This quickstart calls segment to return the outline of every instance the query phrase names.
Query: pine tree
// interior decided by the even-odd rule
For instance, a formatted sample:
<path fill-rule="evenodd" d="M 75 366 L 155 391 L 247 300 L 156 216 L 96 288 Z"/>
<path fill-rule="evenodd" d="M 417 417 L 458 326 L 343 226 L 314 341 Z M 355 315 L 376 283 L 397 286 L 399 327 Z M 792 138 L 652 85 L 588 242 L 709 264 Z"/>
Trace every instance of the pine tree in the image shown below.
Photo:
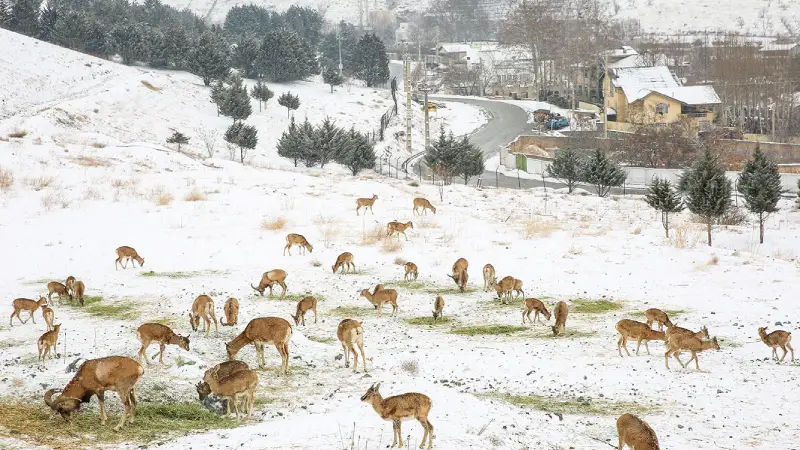
<path fill-rule="evenodd" d="M 334 123 L 330 118 L 326 117 L 321 125 L 315 130 L 316 134 L 315 143 L 318 151 L 320 167 L 323 168 L 326 163 L 332 160 L 336 159 L 337 154 L 341 152 L 340 148 L 341 144 L 340 139 L 342 135 L 342 130 L 338 127 L 336 127 Z"/>
<path fill-rule="evenodd" d="M 606 157 L 604 153 L 598 149 L 588 158 L 583 166 L 583 181 L 594 185 L 598 196 L 605 197 L 609 192 L 612 187 L 621 186 L 627 178 L 627 174 L 618 164 Z"/>
<path fill-rule="evenodd" d="M 559 179 L 567 185 L 568 193 L 572 193 L 577 182 L 582 181 L 583 171 L 583 159 L 575 150 L 569 149 L 556 150 L 553 162 L 546 169 L 547 176 Z"/>
<path fill-rule="evenodd" d="M 459 156 L 458 165 L 455 172 L 464 177 L 464 185 L 468 183 L 470 177 L 481 175 L 485 169 L 483 153 L 480 149 L 469 141 L 468 137 L 464 136 L 461 141 L 457 143 L 457 152 Z"/>
<path fill-rule="evenodd" d="M 243 72 L 245 77 L 249 78 L 253 78 L 257 77 L 257 73 L 255 65 L 256 59 L 258 58 L 260 49 L 260 43 L 254 38 L 249 36 L 239 40 L 236 44 L 231 55 L 231 65 L 235 68 L 239 69 Z"/>
<path fill-rule="evenodd" d="M 440 133 L 438 139 L 432 143 L 426 150 L 424 158 L 424 162 L 433 172 L 438 174 L 444 178 L 444 182 L 448 184 L 452 182 L 453 176 L 457 175 L 457 168 L 459 155 L 458 154 L 457 144 L 452 133 L 446 134 L 443 127 L 440 127 Z"/>
<path fill-rule="evenodd" d="M 0 0 L 0 28 L 5 28 L 10 18 L 10 6 L 6 0 Z"/>
<path fill-rule="evenodd" d="M 341 39 L 341 59 L 343 70 L 343 75 L 348 76 L 352 74 L 353 68 L 353 56 L 359 41 L 358 31 L 355 26 L 342 21 L 338 25 L 336 30 L 326 34 L 322 38 L 319 47 L 321 55 L 320 59 L 320 63 L 325 66 L 334 68 L 338 68 L 339 60 L 339 42 Z"/>
<path fill-rule="evenodd" d="M 246 125 L 242 122 L 234 122 L 226 131 L 224 135 L 224 140 L 229 143 L 238 147 L 240 152 L 240 162 L 243 163 L 247 154 L 247 150 L 251 150 L 255 148 L 257 144 L 257 131 L 255 127 L 250 125 Z"/>
<path fill-rule="evenodd" d="M 688 209 L 703 219 L 707 226 L 708 246 L 712 245 L 711 231 L 714 220 L 724 215 L 730 209 L 732 188 L 731 181 L 725 176 L 725 172 L 717 157 L 713 155 L 709 149 L 705 149 L 693 166 L 682 175 L 680 185 L 685 189 L 685 202 Z"/>
<path fill-rule="evenodd" d="M 220 80 L 225 78 L 229 74 L 228 56 L 226 48 L 218 35 L 211 31 L 207 31 L 201 35 L 199 41 L 190 53 L 188 63 L 191 72 L 202 77 L 205 86 L 209 86 L 213 80 Z"/>
<path fill-rule="evenodd" d="M 39 33 L 38 38 L 46 41 L 53 42 L 55 38 L 56 28 L 58 18 L 58 14 L 55 6 L 52 1 L 48 1 L 39 18 Z M 0 9 L 2 9 L 2 5 L 0 5 Z"/>
<path fill-rule="evenodd" d="M 217 109 L 217 113 L 219 117 L 221 108 L 221 104 L 226 100 L 226 89 L 222 81 L 217 81 L 212 84 L 210 96 L 213 103 L 214 103 Z"/>
<path fill-rule="evenodd" d="M 277 151 L 279 156 L 292 159 L 296 168 L 300 157 L 300 132 L 297 127 L 293 118 L 292 117 L 288 130 L 284 131 L 277 144 Z"/>
<path fill-rule="evenodd" d="M 316 140 L 317 135 L 314 128 L 306 118 L 302 125 L 299 128 L 299 147 L 300 159 L 302 160 L 306 167 L 312 167 L 320 161 L 320 157 L 317 149 Z"/>
<path fill-rule="evenodd" d="M 261 111 L 261 105 L 262 103 L 266 104 L 274 95 L 273 91 L 272 91 L 259 79 L 257 83 L 251 90 L 250 95 L 255 99 L 259 101 L 259 111 Z"/>
<path fill-rule="evenodd" d="M 354 177 L 362 170 L 367 169 L 373 169 L 375 165 L 376 156 L 374 152 L 374 147 L 367 137 L 351 128 L 348 133 L 344 133 L 342 148 L 342 155 L 340 163 L 349 168 Z"/>
<path fill-rule="evenodd" d="M 383 43 L 374 33 L 364 35 L 359 41 L 354 52 L 353 71 L 355 78 L 365 81 L 368 87 L 387 82 L 390 74 L 389 69 L 389 60 Z"/>
<path fill-rule="evenodd" d="M 669 180 L 656 177 L 653 182 L 649 187 L 644 199 L 648 205 L 661 213 L 662 226 L 664 227 L 666 237 L 669 238 L 669 214 L 681 212 L 684 208 L 680 194 L 674 188 Z"/>
<path fill-rule="evenodd" d="M 738 191 L 743 195 L 747 209 L 752 213 L 758 215 L 760 243 L 764 242 L 764 221 L 770 214 L 778 211 L 777 205 L 781 197 L 781 179 L 776 163 L 768 159 L 757 145 L 751 160 L 747 161 L 738 178 Z"/>
<path fill-rule="evenodd" d="M 313 47 L 315 47 L 319 44 L 321 37 L 321 31 L 325 21 L 321 14 L 314 9 L 292 5 L 281 16 L 284 25 L 293 30 Z"/>
<path fill-rule="evenodd" d="M 290 111 L 299 109 L 300 103 L 299 96 L 292 94 L 290 90 L 280 96 L 278 99 L 279 106 L 280 105 L 287 108 L 287 118 L 290 117 Z"/>
<path fill-rule="evenodd" d="M 315 54 L 305 41 L 293 31 L 284 29 L 269 32 L 264 38 L 259 51 L 259 55 L 255 62 L 255 67 L 258 72 L 272 82 L 286 82 L 305 78 L 316 70 L 316 58 Z"/>
<path fill-rule="evenodd" d="M 142 61 L 147 59 L 147 51 L 148 45 L 146 42 L 148 30 L 143 28 L 139 23 L 125 23 L 116 26 L 111 30 L 110 37 L 110 41 L 114 52 L 120 55 L 124 64 L 129 65 L 137 61 Z"/>
<path fill-rule="evenodd" d="M 34 37 L 38 35 L 39 19 L 39 8 L 41 4 L 41 0 L 14 0 L 10 9 L 8 23 L 8 28 L 13 31 L 30 36 Z"/>
<path fill-rule="evenodd" d="M 237 74 L 233 74 L 228 81 L 229 86 L 225 88 L 222 95 L 222 99 L 219 105 L 221 115 L 231 117 L 235 122 L 246 120 L 252 113 L 252 109 L 249 96 L 246 88 L 243 84 L 243 79 Z"/>
<path fill-rule="evenodd" d="M 176 130 L 174 130 L 172 135 L 165 140 L 169 144 L 177 144 L 178 150 L 180 153 L 182 145 L 188 144 L 190 138 L 189 138 L 183 134 Z"/>
<path fill-rule="evenodd" d="M 342 84 L 343 80 L 341 76 L 339 76 L 338 71 L 328 66 L 323 73 L 323 79 L 326 84 L 330 85 L 331 91 L 333 94 L 334 86 L 338 86 Z"/>

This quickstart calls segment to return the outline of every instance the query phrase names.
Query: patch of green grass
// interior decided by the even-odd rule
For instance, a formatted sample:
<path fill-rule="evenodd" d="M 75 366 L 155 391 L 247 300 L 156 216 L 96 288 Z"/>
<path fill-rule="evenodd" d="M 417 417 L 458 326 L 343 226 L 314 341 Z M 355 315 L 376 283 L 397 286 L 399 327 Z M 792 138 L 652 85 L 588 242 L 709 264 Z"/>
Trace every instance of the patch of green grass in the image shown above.
<path fill-rule="evenodd" d="M 493 393 L 478 394 L 479 397 L 496 399 L 520 407 L 533 409 L 551 413 L 582 415 L 619 415 L 625 413 L 642 414 L 656 412 L 658 408 L 649 408 L 633 402 L 617 402 L 593 399 L 580 400 L 574 399 L 565 400 L 554 398 L 534 395 L 528 396 Z"/>
<path fill-rule="evenodd" d="M 127 443 L 147 443 L 160 438 L 183 435 L 190 431 L 229 428 L 237 426 L 238 422 L 232 419 L 225 418 L 203 408 L 200 403 L 194 402 L 159 404 L 140 402 L 137 408 L 134 425 L 127 423 L 118 433 L 113 430 L 119 419 L 119 413 L 109 412 L 109 419 L 105 426 L 100 426 L 99 411 L 84 411 L 74 416 L 70 423 L 59 417 L 50 419 L 50 409 L 40 402 L 34 404 L 22 403 L 15 400 L 3 399 L 0 403 L 0 428 L 24 440 L 62 448 L 86 448 L 100 444 Z"/>
<path fill-rule="evenodd" d="M 167 326 L 172 327 L 179 324 L 178 319 L 178 317 L 164 317 L 152 320 L 149 320 L 148 323 L 156 323 Z"/>
<path fill-rule="evenodd" d="M 309 293 L 292 294 L 288 294 L 282 297 L 279 295 L 275 295 L 271 297 L 268 295 L 263 296 L 265 299 L 281 301 L 293 302 L 297 302 L 302 300 L 307 297 L 312 297 L 316 298 L 319 303 L 325 300 L 325 296 L 324 295 L 312 293 L 308 292 Z M 256 298 L 260 297 L 256 292 Z"/>
<path fill-rule="evenodd" d="M 141 314 L 137 304 L 134 300 L 128 299 L 121 302 L 105 302 L 102 296 L 88 296 L 84 298 L 84 306 L 82 306 L 76 301 L 66 304 L 69 306 L 94 316 L 111 318 L 121 320 L 129 320 L 138 319 Z"/>
<path fill-rule="evenodd" d="M 430 294 L 440 295 L 444 294 L 455 295 L 462 294 L 457 286 L 454 286 L 449 288 L 441 287 L 427 287 L 423 289 L 423 292 Z M 478 289 L 474 288 L 466 288 L 464 294 L 466 294 L 478 292 Z"/>
<path fill-rule="evenodd" d="M 357 318 L 365 316 L 375 316 L 379 312 L 373 306 L 339 306 L 334 308 L 330 312 L 330 314 L 338 317 L 351 318 Z M 391 314 L 391 306 L 384 305 L 384 313 Z"/>
<path fill-rule="evenodd" d="M 622 308 L 622 303 L 604 299 L 581 299 L 572 299 L 572 305 L 569 312 L 591 314 L 600 314 L 618 310 Z"/>
<path fill-rule="evenodd" d="M 564 333 L 554 336 L 552 332 L 548 327 L 547 333 L 542 335 L 534 336 L 540 338 L 556 339 L 569 338 L 582 338 L 593 337 L 597 335 L 597 332 L 590 332 L 568 329 Z"/>
<path fill-rule="evenodd" d="M 320 343 L 327 344 L 335 342 L 336 340 L 335 338 L 327 336 L 326 337 L 306 336 L 309 340 Z"/>
<path fill-rule="evenodd" d="M 147 277 L 162 278 L 181 279 L 205 276 L 227 275 L 229 272 L 225 271 L 213 270 L 204 270 L 202 271 L 189 271 L 185 272 L 181 271 L 173 272 L 158 272 L 152 271 L 140 272 L 138 276 Z"/>
<path fill-rule="evenodd" d="M 16 348 L 22 346 L 30 345 L 30 341 L 17 339 L 4 339 L 0 341 L 0 350 L 5 349 L 12 348 Z"/>
<path fill-rule="evenodd" d="M 473 336 L 478 335 L 493 335 L 510 334 L 522 331 L 528 330 L 528 327 L 497 324 L 491 324 L 489 325 L 482 325 L 457 327 L 450 331 L 453 334 Z"/>
<path fill-rule="evenodd" d="M 670 318 L 686 314 L 689 311 L 681 309 L 679 310 L 663 310 L 667 315 Z"/>
<path fill-rule="evenodd" d="M 511 300 L 504 303 L 495 297 L 494 297 L 488 302 L 481 302 L 484 309 L 501 310 L 506 310 L 510 309 L 515 310 L 520 310 L 520 315 L 522 310 L 523 304 L 523 300 L 521 299 Z"/>
<path fill-rule="evenodd" d="M 254 399 L 254 409 L 263 407 L 270 404 L 274 403 L 276 400 L 276 398 L 272 396 L 256 396 Z"/>
<path fill-rule="evenodd" d="M 401 288 L 405 290 L 422 290 L 426 288 L 426 283 L 419 281 L 407 281 L 404 280 L 400 281 L 385 281 L 381 283 L 388 288 Z"/>
<path fill-rule="evenodd" d="M 449 324 L 451 323 L 451 319 L 446 316 L 441 317 L 437 320 L 434 321 L 432 316 L 422 316 L 402 319 L 407 323 L 411 325 L 420 325 L 437 326 Z"/>

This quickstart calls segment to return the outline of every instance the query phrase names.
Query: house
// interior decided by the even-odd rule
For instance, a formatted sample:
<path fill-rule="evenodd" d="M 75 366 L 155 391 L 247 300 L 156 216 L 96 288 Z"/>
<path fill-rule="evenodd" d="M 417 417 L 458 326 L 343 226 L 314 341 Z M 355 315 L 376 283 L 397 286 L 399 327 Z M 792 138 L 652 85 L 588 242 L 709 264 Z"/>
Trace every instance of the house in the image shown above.
<path fill-rule="evenodd" d="M 759 50 L 759 54 L 763 57 L 767 58 L 772 57 L 796 57 L 800 56 L 800 39 L 794 38 L 781 38 L 763 45 Z"/>
<path fill-rule="evenodd" d="M 502 46 L 496 42 L 471 42 L 469 43 L 441 43 L 437 45 L 436 54 L 445 71 L 449 73 L 450 89 L 456 93 L 468 95 L 490 95 L 523 98 L 536 98 L 531 54 L 524 48 L 516 46 Z"/>
<path fill-rule="evenodd" d="M 679 78 L 665 66 L 609 69 L 609 76 L 604 78 L 603 85 L 609 114 L 607 126 L 608 130 L 628 132 L 634 131 L 637 126 L 664 125 L 685 120 L 691 128 L 697 132 L 708 129 L 715 118 L 715 107 L 722 103 L 713 86 L 684 86 Z"/>

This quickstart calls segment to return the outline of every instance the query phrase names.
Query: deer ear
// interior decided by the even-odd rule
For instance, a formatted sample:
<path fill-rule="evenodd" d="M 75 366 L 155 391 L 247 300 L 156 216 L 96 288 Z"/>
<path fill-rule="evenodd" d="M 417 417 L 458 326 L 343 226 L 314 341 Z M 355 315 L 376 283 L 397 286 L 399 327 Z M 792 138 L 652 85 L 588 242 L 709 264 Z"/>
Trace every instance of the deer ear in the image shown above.
<path fill-rule="evenodd" d="M 380 387 L 381 382 L 380 384 L 380 382 L 378 383 L 374 386 L 376 391 L 378 391 Z"/>

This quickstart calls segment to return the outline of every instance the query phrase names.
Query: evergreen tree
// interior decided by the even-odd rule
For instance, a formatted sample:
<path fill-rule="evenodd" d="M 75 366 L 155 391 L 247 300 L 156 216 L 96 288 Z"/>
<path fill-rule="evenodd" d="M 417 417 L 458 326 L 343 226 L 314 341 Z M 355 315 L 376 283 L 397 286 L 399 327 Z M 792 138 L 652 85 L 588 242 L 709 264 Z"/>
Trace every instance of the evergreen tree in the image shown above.
<path fill-rule="evenodd" d="M 217 95 L 219 99 L 218 106 L 221 115 L 231 117 L 235 122 L 247 119 L 252 113 L 252 109 L 250 103 L 250 99 L 246 88 L 243 84 L 243 80 L 238 74 L 234 74 L 228 79 L 229 86 L 224 88 L 221 94 L 219 92 Z M 214 94 L 212 88 L 212 95 Z"/>
<path fill-rule="evenodd" d="M 189 138 L 183 134 L 176 130 L 174 130 L 172 135 L 165 140 L 169 144 L 177 144 L 178 150 L 180 153 L 182 145 L 188 144 L 190 138 Z"/>
<path fill-rule="evenodd" d="M 274 95 L 273 91 L 272 91 L 259 79 L 257 83 L 251 90 L 250 95 L 255 99 L 259 101 L 259 111 L 261 111 L 261 105 L 262 103 L 266 104 Z"/>
<path fill-rule="evenodd" d="M 374 33 L 364 35 L 359 41 L 354 52 L 353 69 L 354 77 L 365 81 L 368 87 L 387 82 L 390 74 L 389 69 L 389 60 L 383 43 Z"/>
<path fill-rule="evenodd" d="M 464 184 L 466 185 L 470 177 L 481 175 L 485 169 L 483 153 L 480 149 L 469 141 L 465 135 L 461 141 L 457 143 L 458 164 L 455 172 L 464 178 Z"/>
<path fill-rule="evenodd" d="M 376 156 L 374 152 L 374 147 L 367 137 L 351 128 L 349 132 L 343 133 L 340 163 L 349 168 L 354 177 L 362 170 L 367 169 L 373 169 L 375 165 Z"/>
<path fill-rule="evenodd" d="M 685 191 L 685 203 L 689 210 L 703 219 L 707 226 L 708 246 L 712 245 L 711 231 L 714 220 L 722 216 L 729 210 L 731 203 L 731 181 L 726 178 L 724 168 L 720 165 L 717 157 L 713 155 L 709 149 L 705 149 L 693 166 L 682 175 L 680 184 Z"/>
<path fill-rule="evenodd" d="M 283 25 L 293 30 L 312 47 L 317 47 L 321 38 L 321 31 L 325 21 L 321 14 L 314 9 L 292 5 L 284 12 L 281 17 Z"/>
<path fill-rule="evenodd" d="M 204 84 L 208 87 L 213 80 L 217 80 L 224 79 L 228 74 L 229 70 L 227 49 L 222 41 L 217 34 L 211 31 L 207 31 L 201 35 L 199 41 L 193 49 L 189 56 L 188 64 L 191 72 L 202 77 Z"/>
<path fill-rule="evenodd" d="M 326 84 L 330 85 L 331 91 L 333 94 L 334 86 L 338 86 L 343 83 L 343 79 L 339 75 L 337 70 L 330 67 L 327 67 L 323 73 L 323 79 Z"/>
<path fill-rule="evenodd" d="M 226 99 L 226 89 L 224 85 L 221 81 L 217 81 L 213 83 L 210 94 L 212 102 L 214 103 L 217 109 L 217 113 L 219 117 L 221 109 L 221 105 Z"/>
<path fill-rule="evenodd" d="M 609 192 L 612 187 L 621 186 L 627 177 L 627 173 L 615 162 L 610 160 L 603 152 L 598 149 L 588 158 L 583 166 L 583 181 L 594 185 L 598 196 L 605 197 Z"/>
<path fill-rule="evenodd" d="M 323 168 L 326 163 L 337 158 L 337 156 L 341 151 L 341 144 L 340 140 L 342 136 L 342 130 L 338 127 L 336 127 L 333 121 L 326 117 L 321 125 L 315 130 L 316 134 L 315 143 L 318 152 L 320 167 Z"/>
<path fill-rule="evenodd" d="M 240 152 L 240 162 L 243 163 L 247 154 L 247 150 L 251 150 L 255 148 L 258 142 L 257 135 L 257 131 L 255 127 L 250 125 L 246 125 L 242 122 L 234 122 L 226 131 L 224 135 L 225 141 L 238 147 Z"/>
<path fill-rule="evenodd" d="M 343 75 L 348 76 L 353 73 L 353 56 L 359 41 L 359 36 L 355 26 L 342 21 L 339 24 L 336 30 L 329 33 L 324 34 L 319 44 L 321 65 L 338 69 L 339 59 L 339 42 L 341 39 L 341 58 L 343 69 Z"/>
<path fill-rule="evenodd" d="M 424 161 L 427 166 L 434 172 L 443 177 L 446 183 L 451 183 L 454 176 L 459 174 L 457 170 L 459 158 L 458 149 L 458 145 L 452 133 L 446 134 L 443 127 L 440 127 L 440 133 L 438 139 L 429 145 L 425 152 Z"/>
<path fill-rule="evenodd" d="M 256 39 L 251 37 L 244 37 L 239 40 L 232 51 L 231 59 L 231 63 L 233 67 L 241 70 L 246 78 L 257 78 L 257 71 L 255 67 L 255 62 L 259 55 L 260 45 Z"/>
<path fill-rule="evenodd" d="M 260 6 L 250 4 L 233 6 L 228 12 L 224 24 L 225 33 L 229 36 L 235 39 L 239 39 L 249 36 L 264 36 L 270 31 L 281 28 L 283 24 L 282 20 L 279 14 L 270 11 Z"/>
<path fill-rule="evenodd" d="M 122 59 L 124 64 L 130 65 L 137 61 L 142 61 L 147 59 L 147 51 L 148 45 L 145 43 L 148 30 L 138 23 L 125 23 L 116 26 L 111 29 L 110 40 L 113 49 Z"/>
<path fill-rule="evenodd" d="M 58 21 L 58 16 L 56 8 L 53 2 L 48 1 L 39 18 L 39 33 L 38 38 L 49 42 L 53 42 L 55 38 L 57 19 Z M 2 5 L 0 5 L 0 9 L 2 9 Z"/>
<path fill-rule="evenodd" d="M 11 5 L 8 22 L 8 28 L 13 31 L 30 36 L 34 37 L 38 35 L 39 21 L 39 8 L 41 4 L 41 0 L 14 0 Z"/>
<path fill-rule="evenodd" d="M 312 167 L 320 161 L 320 156 L 316 144 L 316 139 L 317 135 L 313 127 L 306 117 L 303 124 L 299 127 L 299 149 L 300 157 L 306 167 Z"/>
<path fill-rule="evenodd" d="M 316 63 L 315 54 L 308 45 L 293 31 L 284 29 L 270 32 L 265 36 L 255 63 L 256 70 L 270 81 L 277 82 L 286 82 L 305 78 L 316 70 Z"/>
<path fill-rule="evenodd" d="M 277 144 L 277 151 L 279 156 L 292 159 L 296 168 L 300 157 L 300 132 L 292 117 L 288 130 L 284 131 Z"/>
<path fill-rule="evenodd" d="M 5 28 L 10 18 L 10 6 L 6 0 L 0 0 L 0 28 Z"/>
<path fill-rule="evenodd" d="M 557 150 L 553 161 L 546 169 L 547 176 L 559 179 L 567 185 L 568 193 L 572 193 L 577 182 L 582 181 L 583 171 L 583 157 L 573 150 L 568 148 L 568 149 Z"/>
<path fill-rule="evenodd" d="M 290 111 L 299 109 L 300 103 L 299 96 L 292 94 L 290 90 L 280 96 L 278 99 L 279 106 L 280 105 L 287 108 L 287 119 L 290 115 Z"/>
<path fill-rule="evenodd" d="M 751 159 L 747 161 L 738 178 L 738 191 L 743 195 L 747 209 L 752 213 L 758 215 L 760 243 L 764 242 L 764 221 L 770 214 L 778 211 L 777 205 L 780 199 L 782 191 L 781 186 L 781 179 L 776 163 L 768 159 L 758 145 Z"/>
<path fill-rule="evenodd" d="M 153 30 L 148 39 L 148 62 L 152 67 L 161 68 L 169 68 L 178 70 L 186 68 L 187 64 L 187 56 L 190 52 L 189 36 L 184 28 L 179 26 L 169 26 L 167 27 Z"/>
<path fill-rule="evenodd" d="M 680 194 L 674 188 L 669 180 L 656 177 L 653 182 L 649 187 L 644 199 L 648 205 L 661 213 L 662 226 L 664 227 L 666 237 L 669 238 L 669 214 L 681 212 L 684 208 Z"/>

